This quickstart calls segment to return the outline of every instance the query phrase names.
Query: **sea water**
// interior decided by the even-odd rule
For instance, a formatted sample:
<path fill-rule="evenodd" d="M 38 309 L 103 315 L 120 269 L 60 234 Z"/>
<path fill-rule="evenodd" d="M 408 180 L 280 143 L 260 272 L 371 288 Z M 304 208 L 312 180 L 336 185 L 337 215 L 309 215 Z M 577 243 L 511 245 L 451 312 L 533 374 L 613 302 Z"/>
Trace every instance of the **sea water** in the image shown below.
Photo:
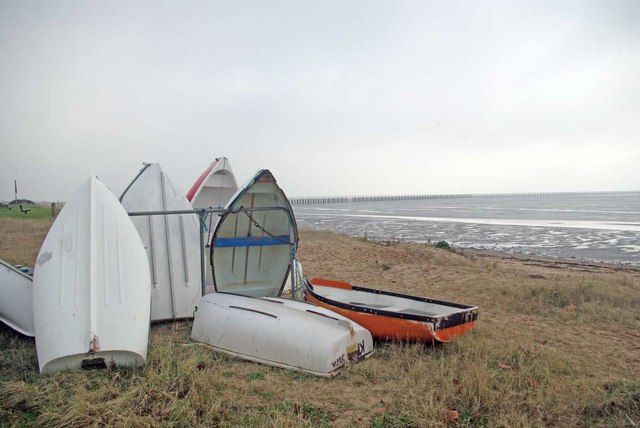
<path fill-rule="evenodd" d="M 498 196 L 329 204 L 307 205 L 295 205 L 294 210 L 299 227 L 335 231 L 353 236 L 382 240 L 395 240 L 424 243 L 444 240 L 457 247 L 494 250 L 531 255 L 632 264 L 640 266 L 640 193 L 626 194 L 567 195 L 557 196 Z"/>

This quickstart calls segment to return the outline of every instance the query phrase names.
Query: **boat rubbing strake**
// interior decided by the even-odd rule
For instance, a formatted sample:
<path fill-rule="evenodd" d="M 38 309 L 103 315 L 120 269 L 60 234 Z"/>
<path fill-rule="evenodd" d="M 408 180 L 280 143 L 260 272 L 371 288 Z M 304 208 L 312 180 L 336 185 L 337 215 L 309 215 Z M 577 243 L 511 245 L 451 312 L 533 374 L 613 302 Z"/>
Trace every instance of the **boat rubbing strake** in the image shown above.
<path fill-rule="evenodd" d="M 471 329 L 478 316 L 478 307 L 426 298 L 356 286 L 345 282 L 316 278 L 306 280 L 304 288 L 306 297 L 308 301 L 336 312 L 356 322 L 369 330 L 375 338 L 385 340 L 398 340 L 428 342 L 447 342 Z"/>

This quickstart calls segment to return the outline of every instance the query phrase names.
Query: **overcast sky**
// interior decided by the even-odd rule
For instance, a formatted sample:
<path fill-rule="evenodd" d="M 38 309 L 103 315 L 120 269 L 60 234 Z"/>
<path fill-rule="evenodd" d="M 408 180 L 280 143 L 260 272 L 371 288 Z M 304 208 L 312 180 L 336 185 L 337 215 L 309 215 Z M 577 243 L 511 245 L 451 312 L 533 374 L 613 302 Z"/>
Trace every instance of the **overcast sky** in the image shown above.
<path fill-rule="evenodd" d="M 640 189 L 640 1 L 418 1 L 414 2 L 338 1 L 52 1 L 0 0 L 0 200 L 13 199 L 13 180 L 18 179 L 19 196 L 37 200 L 65 200 L 93 171 L 119 196 L 144 162 L 159 162 L 184 192 L 215 157 L 227 155 L 240 183 L 261 167 L 271 169 L 288 196 L 457 193 Z"/>

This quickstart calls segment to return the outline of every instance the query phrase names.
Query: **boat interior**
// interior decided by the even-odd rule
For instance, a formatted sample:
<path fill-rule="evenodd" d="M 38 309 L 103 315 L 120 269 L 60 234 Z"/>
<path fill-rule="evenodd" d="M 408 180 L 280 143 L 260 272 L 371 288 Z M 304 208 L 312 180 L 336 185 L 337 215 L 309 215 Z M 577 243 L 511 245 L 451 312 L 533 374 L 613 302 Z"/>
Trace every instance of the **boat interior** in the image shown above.
<path fill-rule="evenodd" d="M 446 316 L 467 310 L 458 306 L 426 302 L 405 297 L 388 295 L 371 292 L 345 289 L 322 285 L 311 282 L 315 294 L 328 299 L 345 304 L 369 308 L 377 310 L 414 315 L 433 317 L 439 317 Z"/>
<path fill-rule="evenodd" d="M 216 291 L 255 297 L 274 297 L 279 295 L 290 270 L 291 247 L 297 240 L 295 225 L 286 198 L 269 172 L 264 176 L 251 185 L 230 204 L 230 210 L 221 220 L 215 232 L 211 254 Z"/>

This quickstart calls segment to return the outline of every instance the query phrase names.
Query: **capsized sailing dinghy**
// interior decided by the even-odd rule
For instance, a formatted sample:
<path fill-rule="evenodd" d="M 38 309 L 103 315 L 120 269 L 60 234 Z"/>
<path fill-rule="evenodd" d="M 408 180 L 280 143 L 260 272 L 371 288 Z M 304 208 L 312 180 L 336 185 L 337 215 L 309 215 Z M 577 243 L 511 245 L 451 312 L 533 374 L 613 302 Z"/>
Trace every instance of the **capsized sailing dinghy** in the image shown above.
<path fill-rule="evenodd" d="M 149 330 L 150 308 L 150 273 L 146 252 L 138 234 L 126 211 L 107 187 L 93 176 L 79 188 L 60 212 L 43 243 L 36 261 L 33 284 L 33 308 L 37 355 L 41 373 L 49 374 L 66 369 L 78 369 L 82 367 L 128 366 L 143 365 L 146 359 Z"/>
<path fill-rule="evenodd" d="M 201 255 L 200 248 L 199 222 L 196 214 L 132 216 L 131 218 L 146 248 L 152 277 L 151 300 L 151 321 L 185 318 L 192 318 L 195 307 L 202 295 L 200 259 Z M 182 193 L 178 191 L 159 163 L 146 165 L 123 193 L 119 200 L 128 212 L 140 212 L 192 210 L 191 205 Z"/>
<path fill-rule="evenodd" d="M 478 316 L 478 307 L 426 298 L 356 286 L 345 282 L 316 278 L 305 280 L 304 291 L 308 301 L 338 313 L 356 322 L 369 330 L 375 338 L 385 340 L 398 340 L 428 342 L 447 342 L 471 329 Z"/>
<path fill-rule="evenodd" d="M 216 350 L 246 359 L 280 367 L 298 370 L 321 376 L 335 375 L 354 363 L 371 355 L 373 346 L 371 334 L 355 323 L 339 315 L 310 304 L 277 298 L 284 286 L 291 266 L 292 252 L 299 240 L 294 215 L 286 197 L 269 171 L 261 170 L 230 201 L 212 239 L 211 259 L 216 291 L 203 297 L 196 311 L 191 339 L 205 344 Z"/>
<path fill-rule="evenodd" d="M 0 320 L 7 325 L 21 334 L 32 337 L 34 336 L 33 310 L 32 301 L 32 277 L 26 274 L 2 260 L 0 260 Z"/>
<path fill-rule="evenodd" d="M 230 199 L 238 191 L 238 186 L 229 162 L 226 157 L 221 157 L 214 160 L 204 172 L 197 179 L 187 194 L 187 199 L 195 209 L 210 208 L 224 208 Z M 214 231 L 218 223 L 220 216 L 214 213 L 209 215 L 203 231 L 205 246 L 209 248 Z M 211 273 L 208 268 L 205 277 L 207 292 L 213 291 L 213 281 Z M 207 259 L 206 252 L 202 255 Z"/>

